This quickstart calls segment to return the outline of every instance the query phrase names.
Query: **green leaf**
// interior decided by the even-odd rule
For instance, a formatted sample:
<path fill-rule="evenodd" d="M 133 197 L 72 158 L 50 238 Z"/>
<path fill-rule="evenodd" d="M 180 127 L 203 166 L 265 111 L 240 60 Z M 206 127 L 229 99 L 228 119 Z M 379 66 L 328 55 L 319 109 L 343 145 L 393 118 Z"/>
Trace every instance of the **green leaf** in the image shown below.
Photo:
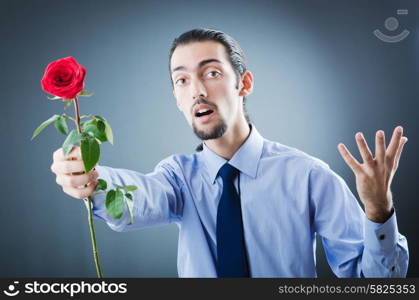
<path fill-rule="evenodd" d="M 56 121 L 60 116 L 61 115 L 53 115 L 52 117 L 45 121 L 35 130 L 31 139 L 32 140 L 47 126 Z"/>
<path fill-rule="evenodd" d="M 104 133 L 105 133 L 106 129 L 106 124 L 101 120 L 97 120 L 97 126 L 98 130 Z"/>
<path fill-rule="evenodd" d="M 113 144 L 113 133 L 111 128 L 109 124 L 106 120 L 106 119 L 102 117 L 99 115 L 95 115 L 96 118 L 102 121 L 105 125 L 105 133 L 108 141 L 112 144 Z"/>
<path fill-rule="evenodd" d="M 85 132 L 82 132 L 82 138 L 93 138 L 95 137 L 93 132 L 89 131 Z"/>
<path fill-rule="evenodd" d="M 81 138 L 80 133 L 79 135 L 75 129 L 73 129 L 68 135 L 62 146 L 64 154 L 66 157 L 70 153 L 72 149 L 75 144 L 80 142 Z"/>
<path fill-rule="evenodd" d="M 62 98 L 58 96 L 50 97 L 47 96 L 48 99 L 51 100 L 57 100 L 62 99 Z"/>
<path fill-rule="evenodd" d="M 120 219 L 123 213 L 124 201 L 124 196 L 122 192 L 120 191 L 111 190 L 107 193 L 106 197 L 106 201 L 105 203 L 106 209 L 109 215 L 116 219 Z"/>
<path fill-rule="evenodd" d="M 107 137 L 107 138 L 112 145 L 113 143 L 113 133 L 111 128 L 109 124 L 107 123 L 105 123 L 106 126 L 105 133 Z"/>
<path fill-rule="evenodd" d="M 94 94 L 93 93 L 89 93 L 83 90 L 84 91 L 82 91 L 77 95 L 79 96 L 90 97 Z"/>
<path fill-rule="evenodd" d="M 68 135 L 69 131 L 66 120 L 63 116 L 58 116 L 60 117 L 56 119 L 54 123 L 55 126 L 58 131 L 59 132 L 65 135 Z"/>
<path fill-rule="evenodd" d="M 100 190 L 104 190 L 104 192 L 107 188 L 107 183 L 106 181 L 102 179 L 98 179 L 98 184 L 96 185 L 96 189 L 95 189 L 96 191 Z"/>
<path fill-rule="evenodd" d="M 133 224 L 133 205 L 134 207 L 133 199 L 132 195 L 128 193 L 126 193 L 125 196 L 125 201 L 127 205 L 129 214 L 130 216 L 130 222 L 127 224 L 129 225 Z"/>
<path fill-rule="evenodd" d="M 137 189 L 137 187 L 133 185 L 129 185 L 127 186 L 119 187 L 122 189 L 129 192 L 132 191 L 136 191 Z"/>
<path fill-rule="evenodd" d="M 92 124 L 93 123 L 91 122 L 95 120 L 89 120 L 87 121 L 81 122 L 80 125 L 82 132 L 84 131 L 85 127 Z"/>
<path fill-rule="evenodd" d="M 123 187 L 115 183 L 112 184 L 118 189 L 122 189 Z"/>
<path fill-rule="evenodd" d="M 114 186 L 119 189 L 122 189 L 128 192 L 135 191 L 137 190 L 137 187 L 133 185 L 123 186 L 121 186 L 117 184 L 113 183 Z"/>
<path fill-rule="evenodd" d="M 101 141 L 99 142 L 106 142 L 107 140 L 107 138 L 105 132 L 105 124 L 100 120 L 91 120 L 83 124 L 83 132 L 90 133 L 95 137 Z"/>
<path fill-rule="evenodd" d="M 97 163 L 99 161 L 100 153 L 100 148 L 98 143 L 94 137 L 84 137 L 81 141 L 81 151 L 82 157 L 84 164 L 86 173 L 90 172 Z"/>

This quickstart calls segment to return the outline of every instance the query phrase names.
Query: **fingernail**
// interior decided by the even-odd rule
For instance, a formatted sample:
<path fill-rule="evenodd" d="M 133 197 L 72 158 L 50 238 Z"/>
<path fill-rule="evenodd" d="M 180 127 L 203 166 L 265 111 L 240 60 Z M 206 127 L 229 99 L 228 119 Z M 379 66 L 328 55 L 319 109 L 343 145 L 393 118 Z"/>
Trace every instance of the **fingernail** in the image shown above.
<path fill-rule="evenodd" d="M 383 138 L 384 134 L 385 133 L 381 130 L 380 129 L 377 133 L 377 135 L 379 138 Z"/>

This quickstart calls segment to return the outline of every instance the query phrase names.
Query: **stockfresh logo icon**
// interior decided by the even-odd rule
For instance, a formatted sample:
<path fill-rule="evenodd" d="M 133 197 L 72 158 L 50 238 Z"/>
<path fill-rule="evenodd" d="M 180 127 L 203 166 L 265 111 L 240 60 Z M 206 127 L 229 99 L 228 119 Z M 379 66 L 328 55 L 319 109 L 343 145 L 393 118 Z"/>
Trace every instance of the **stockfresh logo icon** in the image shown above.
<path fill-rule="evenodd" d="M 14 281 L 14 284 L 10 284 L 8 287 L 8 289 L 3 291 L 5 295 L 13 297 L 14 296 L 18 295 L 20 291 L 18 289 L 17 291 L 16 285 L 20 284 L 19 283 L 19 281 Z"/>
<path fill-rule="evenodd" d="M 405 39 L 406 39 L 410 32 L 409 30 L 405 29 L 404 29 L 398 34 L 391 34 L 389 35 L 382 32 L 378 29 L 377 29 L 372 33 L 379 39 L 384 42 L 391 43 L 397 43 Z M 399 27 L 399 21 L 397 18 L 393 17 L 389 17 L 385 20 L 384 25 L 388 32 L 398 32 L 396 31 Z M 398 9 L 397 11 L 397 15 L 405 16 L 408 15 L 408 9 Z"/>

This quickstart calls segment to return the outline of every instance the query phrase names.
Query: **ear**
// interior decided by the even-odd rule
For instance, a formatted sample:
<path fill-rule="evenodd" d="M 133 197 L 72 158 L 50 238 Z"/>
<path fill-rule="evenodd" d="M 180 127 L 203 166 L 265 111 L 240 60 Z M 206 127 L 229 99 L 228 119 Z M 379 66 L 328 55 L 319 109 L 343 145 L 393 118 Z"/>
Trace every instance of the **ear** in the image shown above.
<path fill-rule="evenodd" d="M 249 71 L 247 71 L 241 75 L 241 81 L 239 86 L 240 90 L 239 96 L 246 96 L 251 94 L 252 93 L 254 84 L 253 80 L 253 76 L 251 72 Z"/>

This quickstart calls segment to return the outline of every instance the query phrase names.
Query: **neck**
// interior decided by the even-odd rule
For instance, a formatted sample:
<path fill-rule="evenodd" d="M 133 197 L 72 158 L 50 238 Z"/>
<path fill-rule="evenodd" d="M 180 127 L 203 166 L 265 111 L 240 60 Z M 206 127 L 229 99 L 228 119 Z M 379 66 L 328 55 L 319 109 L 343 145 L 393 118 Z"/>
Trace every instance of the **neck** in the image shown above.
<path fill-rule="evenodd" d="M 204 142 L 207 147 L 218 155 L 222 157 L 227 160 L 231 159 L 235 153 L 246 140 L 250 134 L 250 129 L 249 125 L 245 119 L 243 118 L 240 122 L 236 122 L 233 126 L 229 127 L 222 137 L 215 139 L 207 140 Z"/>

